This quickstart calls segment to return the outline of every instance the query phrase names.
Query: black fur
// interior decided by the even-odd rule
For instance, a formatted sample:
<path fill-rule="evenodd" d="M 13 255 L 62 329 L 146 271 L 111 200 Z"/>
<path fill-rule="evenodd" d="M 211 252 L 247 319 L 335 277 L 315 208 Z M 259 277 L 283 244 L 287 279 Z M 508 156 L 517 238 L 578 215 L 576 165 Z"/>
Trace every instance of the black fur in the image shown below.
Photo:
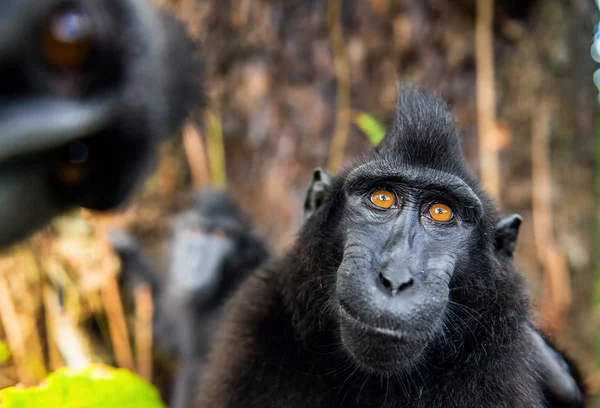
<path fill-rule="evenodd" d="M 557 372 L 554 370 L 546 370 L 547 377 L 543 384 L 543 390 L 548 407 L 553 408 L 582 408 L 586 406 L 587 390 L 584 380 L 576 364 L 566 353 L 559 350 L 551 341 L 548 337 L 540 334 L 544 340 L 545 344 L 549 350 L 553 352 L 552 356 L 561 370 Z M 568 386 L 559 386 L 557 378 L 561 379 L 560 385 L 566 384 Z"/>
<path fill-rule="evenodd" d="M 205 190 L 198 194 L 195 208 L 179 215 L 174 222 L 174 237 L 170 252 L 171 261 L 166 276 L 157 272 L 135 238 L 121 231 L 111 231 L 112 244 L 121 258 L 124 275 L 150 283 L 156 300 L 155 331 L 158 344 L 178 357 L 180 362 L 171 393 L 170 408 L 189 408 L 192 404 L 196 389 L 204 367 L 211 340 L 221 316 L 223 306 L 235 288 L 268 257 L 268 252 L 264 243 L 253 231 L 247 218 L 224 192 L 213 190 Z"/>
<path fill-rule="evenodd" d="M 523 278 L 509 261 L 498 256 L 495 250 L 495 229 L 499 218 L 495 207 L 467 167 L 461 148 L 460 134 L 446 105 L 430 93 L 406 89 L 402 93 L 394 125 L 380 146 L 334 179 L 329 195 L 322 206 L 308 219 L 293 248 L 284 256 L 251 275 L 230 303 L 199 393 L 198 407 L 474 407 L 543 407 L 543 397 L 536 366 L 539 356 L 527 332 L 531 323 L 530 304 Z M 442 323 L 426 341 L 426 347 L 418 357 L 387 371 L 377 372 L 354 359 L 342 342 L 340 331 L 343 327 L 336 287 L 349 231 L 349 189 L 386 180 L 390 173 L 397 173 L 426 190 L 444 183 L 460 196 L 463 183 L 478 197 L 480 203 L 467 209 L 471 233 L 468 245 L 463 249 L 468 255 L 458 260 L 449 283 L 449 301 L 444 311 Z M 380 352 L 394 359 L 403 359 L 384 348 Z M 356 302 L 361 302 L 362 293 L 356 291 Z"/>
<path fill-rule="evenodd" d="M 539 348 L 538 353 L 540 357 L 538 361 L 538 370 L 540 374 L 545 402 L 547 407 L 554 408 L 584 408 L 586 400 L 586 387 L 576 365 L 565 353 L 558 350 L 548 337 L 531 325 L 529 332 L 533 340 L 533 344 Z M 518 234 L 522 219 L 519 215 L 515 214 L 502 218 L 498 223 L 496 229 L 496 248 L 499 257 L 505 258 L 505 262 L 512 262 L 518 238 Z"/>

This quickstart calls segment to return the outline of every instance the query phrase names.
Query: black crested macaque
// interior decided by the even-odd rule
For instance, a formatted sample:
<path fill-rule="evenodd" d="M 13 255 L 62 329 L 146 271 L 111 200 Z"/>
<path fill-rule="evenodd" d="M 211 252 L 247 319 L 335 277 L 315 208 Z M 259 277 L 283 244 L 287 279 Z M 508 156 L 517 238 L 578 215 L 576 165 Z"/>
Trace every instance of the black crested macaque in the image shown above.
<path fill-rule="evenodd" d="M 495 232 L 499 217 L 495 206 L 467 166 L 461 147 L 461 136 L 447 105 L 431 93 L 409 89 L 402 91 L 395 120 L 384 140 L 376 149 L 335 177 L 324 204 L 308 218 L 294 246 L 287 254 L 251 274 L 229 304 L 199 390 L 197 407 L 542 407 L 545 403 L 539 372 L 540 353 L 531 336 L 532 316 L 524 278 L 507 258 L 499 256 L 495 246 Z"/>
<path fill-rule="evenodd" d="M 170 261 L 167 273 L 163 275 L 157 271 L 134 237 L 121 231 L 111 231 L 111 240 L 122 261 L 123 271 L 128 276 L 140 278 L 150 284 L 156 297 L 156 325 L 155 332 L 159 345 L 179 357 L 179 365 L 174 380 L 169 407 L 174 408 L 188 408 L 192 406 L 212 338 L 222 314 L 222 307 L 234 289 L 238 287 L 250 272 L 258 267 L 268 256 L 266 245 L 253 231 L 248 220 L 226 193 L 216 190 L 204 190 L 196 196 L 195 208 L 177 216 L 173 224 L 174 234 L 170 252 Z"/>
<path fill-rule="evenodd" d="M 202 105 L 203 99 L 199 78 L 199 64 L 193 56 L 194 46 L 187 37 L 183 25 L 147 0 L 1 0 L 0 5 L 0 178 L 0 249 L 23 238 L 69 208 L 79 206 L 97 210 L 111 209 L 122 203 L 140 182 L 153 160 L 159 140 L 179 128 L 191 108 Z"/>
<path fill-rule="evenodd" d="M 583 408 L 585 404 L 585 385 L 575 364 L 569 359 L 567 355 L 557 350 L 547 337 L 542 334 L 531 325 L 530 330 L 534 345 L 538 348 L 538 353 L 541 357 L 538 367 L 547 408 Z M 503 217 L 497 224 L 495 234 L 495 248 L 499 256 L 503 256 L 509 259 L 513 259 L 522 219 L 518 214 Z M 323 203 L 330 191 L 332 184 L 332 176 L 323 169 L 316 169 L 305 199 L 304 210 L 305 220 L 316 212 Z"/>

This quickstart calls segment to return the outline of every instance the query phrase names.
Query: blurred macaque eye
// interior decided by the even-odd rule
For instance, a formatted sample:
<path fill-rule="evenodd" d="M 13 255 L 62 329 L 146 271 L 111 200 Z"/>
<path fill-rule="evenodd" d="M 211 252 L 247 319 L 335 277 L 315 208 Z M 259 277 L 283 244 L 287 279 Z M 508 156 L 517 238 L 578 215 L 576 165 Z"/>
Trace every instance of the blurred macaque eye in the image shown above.
<path fill-rule="evenodd" d="M 430 217 L 434 220 L 440 222 L 447 222 L 452 219 L 454 215 L 452 209 L 447 205 L 440 203 L 435 203 L 430 206 L 428 212 Z"/>
<path fill-rule="evenodd" d="M 82 11 L 72 7 L 70 8 L 62 8 L 54 12 L 50 17 L 43 29 L 41 41 L 41 48 L 42 54 L 47 63 L 56 68 L 67 70 L 71 70 L 81 68 L 89 59 L 92 53 L 93 33 L 92 23 L 89 17 Z"/>
<path fill-rule="evenodd" d="M 396 200 L 395 194 L 389 191 L 385 190 L 378 190 L 373 192 L 370 197 L 370 201 L 376 206 L 383 209 L 389 209 L 395 206 Z"/>

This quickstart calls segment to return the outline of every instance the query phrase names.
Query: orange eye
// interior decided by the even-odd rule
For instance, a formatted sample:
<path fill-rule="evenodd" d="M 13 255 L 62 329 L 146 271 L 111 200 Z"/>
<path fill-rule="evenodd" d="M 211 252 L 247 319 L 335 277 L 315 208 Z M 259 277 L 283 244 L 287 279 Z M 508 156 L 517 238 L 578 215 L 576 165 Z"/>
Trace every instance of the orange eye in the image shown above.
<path fill-rule="evenodd" d="M 384 190 L 378 190 L 373 193 L 370 198 L 371 202 L 378 207 L 385 209 L 389 209 L 395 204 L 396 200 L 394 194 L 388 191 Z"/>
<path fill-rule="evenodd" d="M 452 209 L 448 206 L 444 204 L 438 203 L 434 203 L 429 209 L 429 213 L 432 219 L 436 220 L 434 221 L 445 222 L 450 221 L 453 217 L 453 213 Z"/>
<path fill-rule="evenodd" d="M 88 17 L 80 11 L 72 9 L 57 11 L 50 19 L 44 29 L 41 40 L 41 47 L 42 53 L 47 62 L 56 67 L 62 69 L 75 69 L 80 67 L 87 61 L 91 54 L 92 46 L 92 24 Z"/>

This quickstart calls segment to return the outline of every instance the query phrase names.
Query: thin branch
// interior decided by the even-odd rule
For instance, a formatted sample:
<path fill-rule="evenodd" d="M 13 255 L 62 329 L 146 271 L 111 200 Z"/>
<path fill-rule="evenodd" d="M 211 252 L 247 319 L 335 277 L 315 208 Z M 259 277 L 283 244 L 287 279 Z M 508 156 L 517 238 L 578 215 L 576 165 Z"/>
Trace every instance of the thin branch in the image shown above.
<path fill-rule="evenodd" d="M 31 385 L 37 383 L 40 379 L 44 378 L 47 373 L 35 318 L 30 315 L 18 313 L 5 273 L 6 269 L 0 271 L 0 322 L 3 326 L 5 330 L 7 342 L 16 366 L 18 375 L 20 382 L 26 385 Z"/>
<path fill-rule="evenodd" d="M 58 309 L 54 323 L 53 331 L 56 335 L 55 340 L 57 346 L 67 366 L 76 369 L 82 369 L 89 365 L 92 361 L 89 350 L 85 341 L 85 338 L 78 328 L 76 320 L 68 311 L 61 307 L 58 298 L 58 294 L 54 292 L 52 301 Z"/>
<path fill-rule="evenodd" d="M 210 177 L 208 167 L 205 147 L 201 136 L 193 123 L 187 122 L 184 128 L 183 135 L 183 142 L 186 155 L 190 169 L 194 188 L 198 189 L 208 185 L 210 182 Z"/>
<path fill-rule="evenodd" d="M 333 51 L 334 65 L 337 87 L 337 102 L 336 125 L 332 142 L 329 163 L 329 170 L 335 173 L 341 168 L 351 123 L 351 114 L 350 103 L 351 99 L 350 90 L 350 71 L 349 60 L 343 36 L 343 29 L 341 20 L 342 0 L 330 0 L 328 11 L 328 21 L 330 42 Z"/>
<path fill-rule="evenodd" d="M 27 353 L 25 347 L 25 339 L 20 321 L 10 294 L 9 286 L 3 273 L 0 273 L 0 321 L 5 329 L 8 345 L 10 349 L 17 368 L 17 372 L 20 382 L 27 384 L 33 384 L 36 380 L 34 376 L 26 369 L 27 365 Z"/>
<path fill-rule="evenodd" d="M 480 173 L 483 184 L 494 198 L 500 199 L 500 184 L 497 133 L 494 70 L 493 16 L 494 0 L 477 0 L 476 40 L 476 63 L 477 85 L 477 103 Z"/>
<path fill-rule="evenodd" d="M 47 341 L 49 360 L 49 367 L 51 371 L 53 371 L 65 365 L 65 362 L 57 345 L 58 333 L 58 321 L 60 314 L 60 303 L 58 297 L 58 295 L 54 289 L 45 285 L 43 289 L 43 298 L 45 315 L 45 319 L 47 335 Z"/>
<path fill-rule="evenodd" d="M 206 138 L 211 178 L 213 186 L 224 189 L 226 186 L 226 163 L 221 120 L 217 112 L 208 112 L 206 122 L 207 123 Z"/>
<path fill-rule="evenodd" d="M 136 317 L 135 332 L 135 336 L 137 355 L 137 373 L 151 383 L 152 380 L 152 336 L 153 328 L 152 324 L 153 310 L 153 302 L 151 290 L 149 284 L 140 284 L 136 286 L 135 293 Z"/>
<path fill-rule="evenodd" d="M 105 310 L 107 314 L 111 338 L 116 359 L 119 366 L 127 369 L 131 371 L 135 371 L 135 366 L 129 340 L 129 336 L 122 304 L 119 293 L 119 288 L 117 283 L 116 276 L 111 276 L 107 278 L 105 283 L 101 290 L 101 294 Z"/>
<path fill-rule="evenodd" d="M 549 141 L 550 129 L 549 125 L 550 117 L 550 108 L 547 101 L 543 100 L 536 111 L 532 124 L 532 198 L 534 235 L 538 259 L 545 272 L 545 285 L 549 295 L 542 310 L 544 315 L 544 323 L 549 330 L 556 333 L 566 326 L 566 315 L 572 304 L 571 284 L 565 253 L 555 241 L 552 208 L 552 188 Z"/>

